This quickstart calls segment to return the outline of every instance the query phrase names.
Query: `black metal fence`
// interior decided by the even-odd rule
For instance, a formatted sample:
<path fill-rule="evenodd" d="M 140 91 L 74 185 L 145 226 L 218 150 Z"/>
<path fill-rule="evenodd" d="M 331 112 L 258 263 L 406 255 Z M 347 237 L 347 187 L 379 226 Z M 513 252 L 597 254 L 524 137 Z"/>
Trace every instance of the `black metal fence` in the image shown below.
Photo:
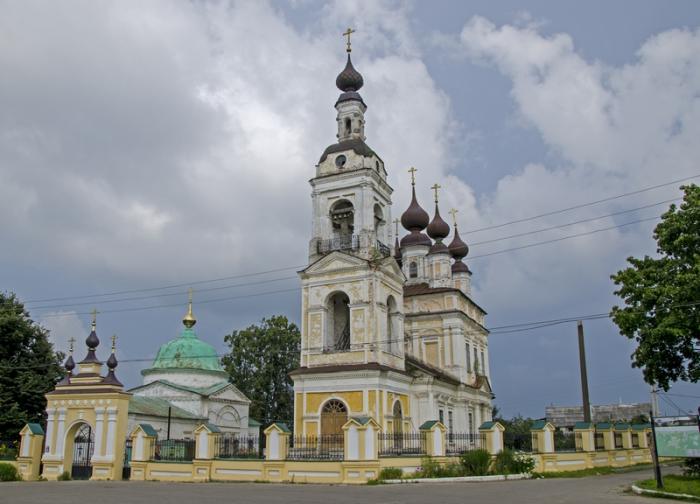
<path fill-rule="evenodd" d="M 554 450 L 557 452 L 573 452 L 577 451 L 576 434 L 572 432 L 564 432 L 560 430 L 554 430 Z"/>
<path fill-rule="evenodd" d="M 20 444 L 18 440 L 0 440 L 0 460 L 15 460 L 19 452 L 19 444 Z"/>
<path fill-rule="evenodd" d="M 215 458 L 229 459 L 238 458 L 243 458 L 256 459 L 263 458 L 259 436 L 255 435 L 251 435 L 234 433 L 224 433 L 219 436 L 216 442 L 215 451 Z"/>
<path fill-rule="evenodd" d="M 317 253 L 322 254 L 337 250 L 356 250 L 360 248 L 359 235 L 351 235 L 342 235 L 331 239 L 321 240 L 317 243 Z"/>
<path fill-rule="evenodd" d="M 528 433 L 529 434 L 522 434 L 510 433 L 506 430 L 504 433 L 504 447 L 512 450 L 526 452 L 533 452 L 532 439 L 532 435 Z"/>
<path fill-rule="evenodd" d="M 486 438 L 485 434 L 481 433 L 472 434 L 468 433 L 448 433 L 446 436 L 446 455 L 458 455 L 470 451 L 480 449 L 486 449 Z"/>
<path fill-rule="evenodd" d="M 122 469 L 122 479 L 126 480 L 130 479 L 131 471 L 132 447 L 132 440 L 128 438 L 125 442 L 124 459 Z"/>
<path fill-rule="evenodd" d="M 194 460 L 195 450 L 195 439 L 171 439 L 169 440 L 157 440 L 152 444 L 151 460 L 161 461 L 188 462 Z"/>
<path fill-rule="evenodd" d="M 322 435 L 318 436 L 312 435 L 307 436 L 299 435 L 290 437 L 290 444 L 287 455 L 287 460 L 342 460 L 344 456 L 344 434 L 333 434 L 331 435 Z"/>
<path fill-rule="evenodd" d="M 379 433 L 379 444 L 378 448 L 379 456 L 385 456 L 420 455 L 426 453 L 426 432 L 399 432 L 397 433 Z"/>

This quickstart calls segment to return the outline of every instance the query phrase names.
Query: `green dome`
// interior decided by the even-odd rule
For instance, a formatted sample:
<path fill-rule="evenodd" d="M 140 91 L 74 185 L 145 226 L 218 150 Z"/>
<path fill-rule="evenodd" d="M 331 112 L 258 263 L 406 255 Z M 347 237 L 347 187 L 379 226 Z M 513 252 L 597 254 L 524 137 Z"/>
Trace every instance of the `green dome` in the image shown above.
<path fill-rule="evenodd" d="M 213 371 L 224 371 L 219 361 L 216 350 L 209 344 L 198 339 L 192 327 L 183 330 L 179 337 L 161 346 L 150 370 L 159 369 L 195 369 Z"/>

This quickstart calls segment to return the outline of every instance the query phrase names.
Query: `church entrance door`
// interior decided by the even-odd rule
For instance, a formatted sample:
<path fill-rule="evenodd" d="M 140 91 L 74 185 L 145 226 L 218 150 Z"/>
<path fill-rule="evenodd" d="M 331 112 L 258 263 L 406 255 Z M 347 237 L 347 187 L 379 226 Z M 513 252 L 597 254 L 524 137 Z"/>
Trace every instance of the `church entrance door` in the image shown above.
<path fill-rule="evenodd" d="M 341 401 L 333 399 L 326 403 L 323 407 L 321 415 L 321 435 L 342 435 L 343 433 L 342 426 L 348 421 L 348 414 L 347 409 Z"/>
<path fill-rule="evenodd" d="M 93 455 L 94 447 L 94 439 L 92 430 L 90 425 L 83 423 L 78 429 L 73 442 L 73 459 L 71 469 L 71 478 L 81 480 L 89 479 L 92 475 L 92 470 L 91 459 Z"/>

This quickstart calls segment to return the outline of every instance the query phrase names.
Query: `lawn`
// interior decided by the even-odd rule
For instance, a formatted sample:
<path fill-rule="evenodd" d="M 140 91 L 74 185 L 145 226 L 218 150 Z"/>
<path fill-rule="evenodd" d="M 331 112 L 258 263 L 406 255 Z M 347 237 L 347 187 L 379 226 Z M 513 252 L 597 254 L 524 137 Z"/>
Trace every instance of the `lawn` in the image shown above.
<path fill-rule="evenodd" d="M 687 494 L 700 498 L 700 479 L 696 477 L 677 475 L 668 475 L 663 477 L 664 488 L 659 490 L 672 493 Z M 637 485 L 642 488 L 652 490 L 657 490 L 655 479 L 649 479 L 639 482 Z"/>
<path fill-rule="evenodd" d="M 651 465 L 647 463 L 640 463 L 632 466 L 624 467 L 603 466 L 599 467 L 573 471 L 564 471 L 552 472 L 536 473 L 534 476 L 544 478 L 578 478 L 582 477 L 595 476 L 633 472 L 647 467 L 651 467 Z"/>

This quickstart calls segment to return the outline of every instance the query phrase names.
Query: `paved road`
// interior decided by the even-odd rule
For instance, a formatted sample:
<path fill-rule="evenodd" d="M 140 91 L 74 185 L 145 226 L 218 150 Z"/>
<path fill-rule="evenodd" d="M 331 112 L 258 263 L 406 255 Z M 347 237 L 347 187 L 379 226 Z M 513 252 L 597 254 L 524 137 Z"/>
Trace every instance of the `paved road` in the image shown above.
<path fill-rule="evenodd" d="M 468 501 L 483 504 L 498 504 L 511 502 L 541 504 L 637 503 L 656 504 L 678 502 L 641 497 L 624 491 L 633 481 L 653 477 L 650 468 L 645 470 L 622 474 L 571 479 L 555 479 L 478 483 L 455 483 L 360 486 L 296 484 L 206 483 L 205 484 L 146 482 L 60 482 L 0 483 L 0 503 L 25 504 L 31 503 L 74 504 L 88 500 L 104 504 L 154 504 L 186 503 L 203 504 L 242 503 L 295 504 L 335 504 L 376 503 L 389 504 L 408 503 L 463 504 Z"/>

